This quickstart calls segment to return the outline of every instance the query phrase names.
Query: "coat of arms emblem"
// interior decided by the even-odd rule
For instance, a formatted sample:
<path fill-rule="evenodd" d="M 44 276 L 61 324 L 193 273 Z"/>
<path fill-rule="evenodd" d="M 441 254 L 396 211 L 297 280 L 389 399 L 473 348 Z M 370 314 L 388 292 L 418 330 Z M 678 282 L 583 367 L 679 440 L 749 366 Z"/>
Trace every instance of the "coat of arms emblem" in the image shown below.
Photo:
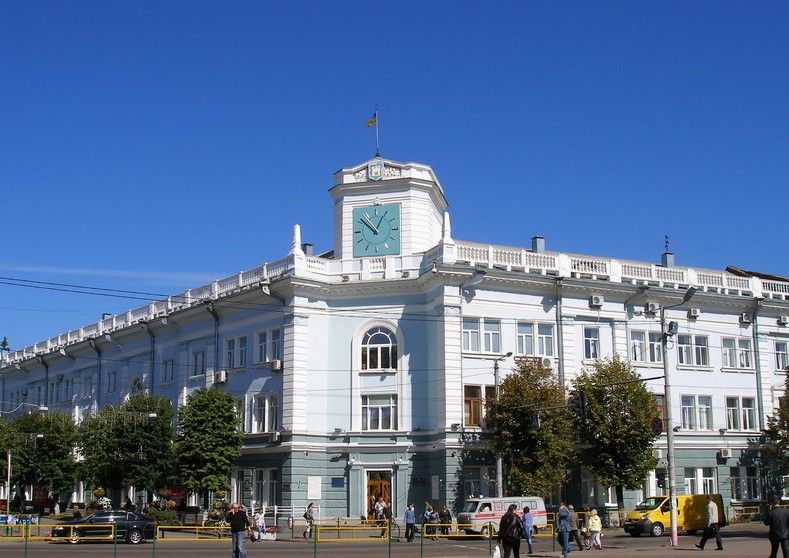
<path fill-rule="evenodd" d="M 377 181 L 383 179 L 384 169 L 384 163 L 382 159 L 375 159 L 368 162 L 368 179 L 373 181 Z"/>

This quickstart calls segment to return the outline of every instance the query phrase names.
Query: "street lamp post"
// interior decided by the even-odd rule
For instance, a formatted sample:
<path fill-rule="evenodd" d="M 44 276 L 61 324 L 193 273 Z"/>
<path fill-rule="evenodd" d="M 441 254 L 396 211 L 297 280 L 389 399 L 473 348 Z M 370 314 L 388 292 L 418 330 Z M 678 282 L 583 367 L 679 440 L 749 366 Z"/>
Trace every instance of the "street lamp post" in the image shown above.
<path fill-rule="evenodd" d="M 670 530 L 671 546 L 678 546 L 677 521 L 676 495 L 674 433 L 672 421 L 672 414 L 671 393 L 668 358 L 668 350 L 667 345 L 669 336 L 677 332 L 666 330 L 665 310 L 681 306 L 687 303 L 695 294 L 698 289 L 691 287 L 685 292 L 682 303 L 666 306 L 661 305 L 660 312 L 662 357 L 664 372 L 664 402 L 666 429 L 667 459 L 670 511 Z"/>
<path fill-rule="evenodd" d="M 496 487 L 497 497 L 503 497 L 503 466 L 501 453 L 498 449 L 495 456 L 496 476 L 497 487 Z M 509 352 L 502 356 L 494 359 L 494 375 L 495 397 L 496 402 L 498 403 L 500 391 L 499 366 L 499 362 L 512 356 L 513 352 Z"/>

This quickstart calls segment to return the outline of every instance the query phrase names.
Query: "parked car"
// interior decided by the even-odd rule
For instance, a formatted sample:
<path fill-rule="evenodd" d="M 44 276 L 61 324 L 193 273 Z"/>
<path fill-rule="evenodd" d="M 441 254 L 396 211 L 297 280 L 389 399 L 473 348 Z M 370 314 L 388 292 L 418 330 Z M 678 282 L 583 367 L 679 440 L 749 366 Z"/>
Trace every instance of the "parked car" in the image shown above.
<path fill-rule="evenodd" d="M 66 539 L 73 544 L 86 541 L 112 540 L 113 524 L 115 528 L 115 537 L 117 541 L 125 541 L 131 544 L 137 544 L 154 538 L 156 526 L 155 521 L 144 515 L 132 511 L 116 510 L 97 511 L 97 512 L 75 521 L 69 521 L 52 529 L 52 537 Z"/>

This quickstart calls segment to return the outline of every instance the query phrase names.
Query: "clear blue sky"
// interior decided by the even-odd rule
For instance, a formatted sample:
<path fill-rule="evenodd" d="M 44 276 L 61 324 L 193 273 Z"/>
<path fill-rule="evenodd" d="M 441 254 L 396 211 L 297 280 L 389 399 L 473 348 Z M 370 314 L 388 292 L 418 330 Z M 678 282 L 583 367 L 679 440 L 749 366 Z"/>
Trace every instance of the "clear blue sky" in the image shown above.
<path fill-rule="evenodd" d="M 789 276 L 789 109 L 789 2 L 314 2 L 4 2 L 0 1 L 0 180 L 3 225 L 1 276 L 171 293 L 280 258 L 288 251 L 294 222 L 318 250 L 331 249 L 331 173 L 368 159 L 374 152 L 374 134 L 363 126 L 378 101 L 384 157 L 432 164 L 446 190 L 456 239 L 526 246 L 534 234 L 544 235 L 551 250 L 658 262 L 667 233 L 679 264 L 716 269 L 731 265 Z M 0 285 L 0 333 L 17 349 L 143 302 L 43 291 Z"/>

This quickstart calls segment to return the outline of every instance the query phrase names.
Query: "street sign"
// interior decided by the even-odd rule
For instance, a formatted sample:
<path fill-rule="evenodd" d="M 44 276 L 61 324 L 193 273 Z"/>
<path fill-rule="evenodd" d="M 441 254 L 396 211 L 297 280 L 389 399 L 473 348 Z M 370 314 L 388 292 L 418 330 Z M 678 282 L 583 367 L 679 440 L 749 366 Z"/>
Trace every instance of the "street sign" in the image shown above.
<path fill-rule="evenodd" d="M 662 435 L 663 429 L 663 422 L 660 417 L 654 417 L 651 422 L 651 427 L 652 433 L 656 436 Z"/>

